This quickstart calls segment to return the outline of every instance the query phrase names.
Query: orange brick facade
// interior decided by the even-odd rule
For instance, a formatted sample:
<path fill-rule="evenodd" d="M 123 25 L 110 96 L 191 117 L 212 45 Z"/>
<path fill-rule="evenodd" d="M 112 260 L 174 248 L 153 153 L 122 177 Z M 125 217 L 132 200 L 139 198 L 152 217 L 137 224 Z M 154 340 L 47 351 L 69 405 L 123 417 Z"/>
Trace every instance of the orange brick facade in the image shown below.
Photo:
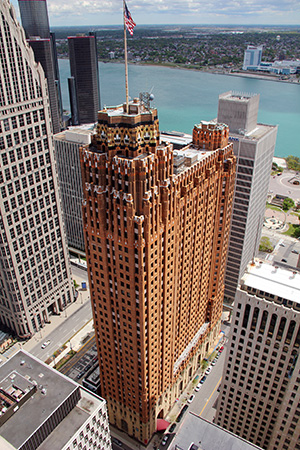
<path fill-rule="evenodd" d="M 235 164 L 231 144 L 210 152 L 197 151 L 193 145 L 185 151 L 187 164 L 176 167 L 179 152 L 174 153 L 171 145 L 159 145 L 159 130 L 156 110 L 145 111 L 137 103 L 129 105 L 137 109 L 125 115 L 120 108 L 99 112 L 97 130 L 92 146 L 81 149 L 81 162 L 84 192 L 83 213 L 89 278 L 100 367 L 101 395 L 108 401 L 109 421 L 144 443 L 148 442 L 156 428 L 156 418 L 165 416 L 182 389 L 194 374 L 204 354 L 196 360 L 199 350 L 218 334 L 223 302 L 223 285 L 235 172 Z M 189 149 L 199 159 L 188 167 Z"/>

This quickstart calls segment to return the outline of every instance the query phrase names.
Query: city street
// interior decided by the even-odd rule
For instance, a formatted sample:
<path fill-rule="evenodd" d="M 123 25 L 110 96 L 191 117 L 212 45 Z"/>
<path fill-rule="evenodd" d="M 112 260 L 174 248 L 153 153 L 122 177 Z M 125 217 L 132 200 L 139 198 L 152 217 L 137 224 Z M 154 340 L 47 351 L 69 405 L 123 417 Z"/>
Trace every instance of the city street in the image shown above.
<path fill-rule="evenodd" d="M 294 200 L 300 199 L 300 186 L 294 185 L 289 181 L 296 177 L 296 171 L 283 170 L 285 171 L 279 176 L 275 175 L 270 177 L 269 192 L 273 194 L 278 194 L 290 197 Z"/>
<path fill-rule="evenodd" d="M 68 309 L 61 313 L 62 323 L 49 334 L 48 334 L 46 339 L 41 339 L 39 332 L 36 338 L 39 342 L 30 350 L 30 353 L 42 360 L 45 361 L 59 348 L 65 343 L 81 328 L 92 318 L 92 314 L 91 305 L 89 301 L 81 305 L 79 309 L 70 316 L 68 318 L 67 315 Z M 50 344 L 44 349 L 40 348 L 43 342 L 49 340 L 50 340 Z M 41 332 L 43 336 L 43 331 L 41 331 Z M 78 298 L 77 302 L 80 300 Z"/>

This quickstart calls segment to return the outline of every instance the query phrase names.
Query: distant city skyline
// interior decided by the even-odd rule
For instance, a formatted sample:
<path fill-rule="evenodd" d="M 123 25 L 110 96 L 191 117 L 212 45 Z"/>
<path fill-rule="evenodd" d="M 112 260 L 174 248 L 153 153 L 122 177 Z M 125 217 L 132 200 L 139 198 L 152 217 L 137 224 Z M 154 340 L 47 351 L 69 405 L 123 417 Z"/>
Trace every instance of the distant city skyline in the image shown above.
<path fill-rule="evenodd" d="M 156 24 L 178 24 L 239 25 L 296 25 L 300 24 L 300 3 L 290 0 L 272 0 L 263 6 L 258 0 L 238 4 L 232 0 L 228 0 L 223 4 L 212 0 L 208 2 L 184 1 L 157 0 L 150 2 L 143 0 L 129 0 L 128 7 L 137 25 Z M 122 24 L 122 0 L 114 0 L 98 3 L 91 0 L 78 0 L 71 2 L 64 0 L 47 0 L 50 26 L 105 25 L 115 25 Z M 18 0 L 13 0 L 12 2 L 19 18 Z"/>

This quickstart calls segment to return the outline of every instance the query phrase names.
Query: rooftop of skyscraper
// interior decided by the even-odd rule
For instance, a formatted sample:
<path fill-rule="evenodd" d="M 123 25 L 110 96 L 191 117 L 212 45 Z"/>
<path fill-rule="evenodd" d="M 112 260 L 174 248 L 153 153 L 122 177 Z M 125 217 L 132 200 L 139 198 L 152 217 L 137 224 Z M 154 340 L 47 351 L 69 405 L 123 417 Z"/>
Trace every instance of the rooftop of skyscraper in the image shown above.
<path fill-rule="evenodd" d="M 299 304 L 300 304 L 300 274 L 295 271 L 288 270 L 277 266 L 274 266 L 269 263 L 256 260 L 248 265 L 247 270 L 241 281 L 241 288 L 251 293 L 251 289 L 256 291 L 256 296 L 260 291 L 262 296 L 267 293 L 270 294 L 269 300 L 281 298 Z M 293 306 L 292 305 L 284 305 L 286 306 Z"/>

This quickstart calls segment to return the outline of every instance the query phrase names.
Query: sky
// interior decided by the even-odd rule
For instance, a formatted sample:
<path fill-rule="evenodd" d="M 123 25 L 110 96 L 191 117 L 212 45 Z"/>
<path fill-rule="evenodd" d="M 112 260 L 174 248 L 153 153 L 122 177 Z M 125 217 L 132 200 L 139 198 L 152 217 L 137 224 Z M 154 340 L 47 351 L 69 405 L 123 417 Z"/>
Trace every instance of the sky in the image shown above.
<path fill-rule="evenodd" d="M 300 25 L 300 0 L 150 0 L 127 0 L 127 5 L 133 18 L 137 25 L 167 24 L 195 24 L 208 25 L 212 24 L 237 25 Z M 90 25 L 122 25 L 122 0 L 47 0 L 50 27 L 57 26 Z M 17 0 L 11 0 L 19 18 L 19 13 Z"/>

